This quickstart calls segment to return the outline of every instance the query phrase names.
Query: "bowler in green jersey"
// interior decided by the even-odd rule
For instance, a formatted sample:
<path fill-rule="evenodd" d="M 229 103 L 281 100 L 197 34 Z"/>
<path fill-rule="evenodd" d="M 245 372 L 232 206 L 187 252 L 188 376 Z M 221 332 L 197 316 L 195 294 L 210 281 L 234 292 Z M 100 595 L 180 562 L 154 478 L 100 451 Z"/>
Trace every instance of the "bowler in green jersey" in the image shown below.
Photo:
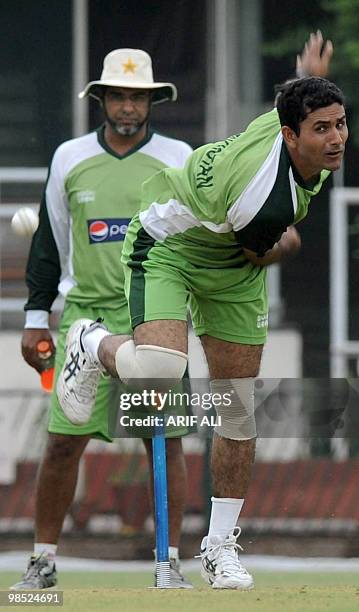
<path fill-rule="evenodd" d="M 212 395 L 224 399 L 215 405 L 218 419 L 213 440 L 211 465 L 213 494 L 209 531 L 201 545 L 202 577 L 215 589 L 253 589 L 253 579 L 240 562 L 237 523 L 248 487 L 255 453 L 254 380 L 258 373 L 267 330 L 268 307 L 265 280 L 265 268 L 298 248 L 299 240 L 293 225 L 306 216 L 311 198 L 316 195 L 329 174 L 340 167 L 348 135 L 343 94 L 335 84 L 321 77 L 302 77 L 280 87 L 276 109 L 255 119 L 244 133 L 200 148 L 191 155 L 182 170 L 165 169 L 144 183 L 141 210 L 130 224 L 121 257 L 125 267 L 125 288 L 131 314 L 133 337 L 110 335 L 101 322 L 79 321 L 70 331 L 68 356 L 56 390 L 65 414 L 91 409 L 91 393 L 79 400 L 77 394 L 82 384 L 95 385 L 104 370 L 133 387 L 143 388 L 144 381 L 152 380 L 152 387 L 160 394 L 182 377 L 188 362 L 186 307 L 190 303 L 195 331 L 200 337 L 209 367 Z M 68 371 L 74 354 L 86 366 L 69 377 Z M 310 40 L 322 54 L 330 54 L 331 46 L 322 48 L 322 36 L 318 33 Z"/>

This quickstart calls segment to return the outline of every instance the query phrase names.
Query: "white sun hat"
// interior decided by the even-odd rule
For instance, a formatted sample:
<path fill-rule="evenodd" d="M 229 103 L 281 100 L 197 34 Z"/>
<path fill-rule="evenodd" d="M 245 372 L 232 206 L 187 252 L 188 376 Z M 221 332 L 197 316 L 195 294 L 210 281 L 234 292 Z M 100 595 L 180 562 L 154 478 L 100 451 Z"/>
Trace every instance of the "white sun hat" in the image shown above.
<path fill-rule="evenodd" d="M 153 74 L 151 57 L 143 50 L 126 48 L 113 50 L 105 56 L 104 61 L 103 69 L 100 80 L 89 82 L 84 89 L 78 95 L 79 98 L 84 98 L 87 94 L 99 100 L 102 97 L 100 91 L 102 87 L 110 86 L 151 90 L 153 93 L 152 103 L 156 103 L 163 102 L 167 100 L 174 101 L 177 99 L 177 90 L 174 84 L 161 82 L 155 83 L 153 79 Z"/>

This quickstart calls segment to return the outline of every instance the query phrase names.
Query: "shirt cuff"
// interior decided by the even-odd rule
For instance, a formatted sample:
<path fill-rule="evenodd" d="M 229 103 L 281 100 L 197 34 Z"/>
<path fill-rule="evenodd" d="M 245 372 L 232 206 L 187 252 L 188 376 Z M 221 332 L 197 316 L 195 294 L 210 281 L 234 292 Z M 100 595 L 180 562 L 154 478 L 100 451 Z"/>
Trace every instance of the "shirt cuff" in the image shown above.
<path fill-rule="evenodd" d="M 47 311 L 39 310 L 27 310 L 26 313 L 25 323 L 24 328 L 27 329 L 31 328 L 32 329 L 49 329 L 49 314 Z"/>
<path fill-rule="evenodd" d="M 300 79 L 301 78 L 312 76 L 309 73 L 302 68 L 297 68 L 296 71 L 296 77 Z"/>

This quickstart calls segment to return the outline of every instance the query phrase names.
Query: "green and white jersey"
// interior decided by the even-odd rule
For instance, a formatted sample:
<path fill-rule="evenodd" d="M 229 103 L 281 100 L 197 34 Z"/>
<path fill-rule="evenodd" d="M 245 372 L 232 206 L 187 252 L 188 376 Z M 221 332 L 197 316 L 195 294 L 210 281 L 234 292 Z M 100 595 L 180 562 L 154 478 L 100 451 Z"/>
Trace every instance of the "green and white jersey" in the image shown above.
<path fill-rule="evenodd" d="M 69 301 L 91 306 L 116 307 L 116 297 L 123 292 L 123 272 L 121 262 L 121 254 L 124 238 L 131 219 L 140 208 L 141 183 L 166 166 L 182 168 L 192 150 L 186 143 L 151 132 L 137 147 L 122 157 L 107 147 L 103 137 L 104 125 L 99 130 L 64 143 L 56 150 L 50 168 L 47 182 L 40 209 L 40 220 L 39 227 L 33 238 L 28 263 L 26 279 L 29 290 L 29 299 L 24 310 L 49 311 L 58 291 Z"/>
<path fill-rule="evenodd" d="M 123 254 L 123 261 L 131 266 L 132 253 L 158 243 L 163 243 L 195 265 L 207 267 L 230 267 L 243 266 L 245 262 L 242 247 L 251 249 L 261 256 L 273 246 L 290 224 L 296 223 L 306 215 L 311 197 L 317 193 L 330 173 L 323 170 L 314 185 L 304 184 L 293 167 L 281 134 L 278 113 L 275 109 L 254 120 L 242 134 L 233 136 L 223 141 L 206 145 L 196 150 L 189 158 L 184 169 L 166 169 L 144 183 L 142 210 L 131 223 Z"/>

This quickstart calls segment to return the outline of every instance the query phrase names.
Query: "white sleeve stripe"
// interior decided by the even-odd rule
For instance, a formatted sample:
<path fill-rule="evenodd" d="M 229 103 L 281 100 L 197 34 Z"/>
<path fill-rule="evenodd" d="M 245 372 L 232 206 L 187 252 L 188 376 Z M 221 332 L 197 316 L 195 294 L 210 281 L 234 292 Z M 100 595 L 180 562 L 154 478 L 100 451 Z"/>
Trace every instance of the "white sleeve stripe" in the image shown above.
<path fill-rule="evenodd" d="M 64 184 L 62 178 L 55 165 L 53 165 L 50 172 L 45 194 L 46 204 L 49 220 L 58 251 L 61 268 L 61 277 L 67 268 L 69 251 L 69 212 L 67 198 L 64 189 Z"/>
<path fill-rule="evenodd" d="M 138 151 L 141 153 L 146 154 L 162 162 L 165 166 L 175 168 L 182 168 L 185 164 L 187 159 L 192 152 L 192 148 L 185 142 L 159 135 L 160 134 L 153 134 L 152 138 Z"/>
<path fill-rule="evenodd" d="M 298 200 L 297 196 L 295 179 L 294 178 L 292 169 L 290 166 L 289 172 L 289 176 L 290 186 L 292 198 L 294 212 L 294 216 L 296 215 L 298 206 Z"/>
<path fill-rule="evenodd" d="M 282 145 L 282 134 L 279 133 L 268 156 L 265 161 L 239 197 L 229 209 L 227 215 L 228 221 L 232 224 L 234 231 L 239 231 L 249 224 L 263 206 L 272 191 L 277 176 Z"/>
<path fill-rule="evenodd" d="M 58 251 L 61 268 L 61 282 L 66 278 L 73 282 L 72 276 L 73 272 L 71 258 L 72 257 L 70 239 L 70 219 L 69 206 L 66 191 L 66 181 L 68 176 L 72 169 L 85 160 L 100 154 L 105 154 L 105 152 L 98 142 L 96 131 L 79 138 L 64 142 L 56 151 L 53 158 L 45 193 L 47 210 L 50 224 Z"/>
<path fill-rule="evenodd" d="M 180 233 L 183 233 L 189 229 L 203 226 L 215 233 L 226 233 L 232 231 L 232 226 L 228 223 L 217 224 L 207 221 L 202 221 L 196 217 L 190 209 L 182 203 L 174 199 L 170 199 L 167 203 L 161 204 L 154 202 L 150 205 L 148 209 L 139 214 L 139 219 L 142 225 L 149 235 L 156 240 L 163 241 L 169 236 L 173 236 Z"/>

